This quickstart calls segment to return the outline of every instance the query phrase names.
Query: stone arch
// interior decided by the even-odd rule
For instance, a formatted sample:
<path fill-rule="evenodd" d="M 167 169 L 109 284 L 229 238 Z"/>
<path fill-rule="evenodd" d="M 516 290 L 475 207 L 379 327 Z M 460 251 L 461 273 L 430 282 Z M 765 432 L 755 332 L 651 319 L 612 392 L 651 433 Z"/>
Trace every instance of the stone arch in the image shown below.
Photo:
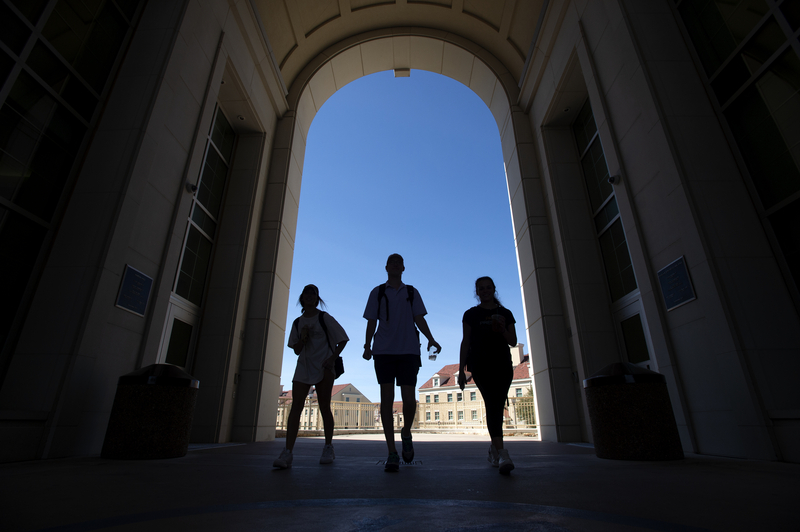
<path fill-rule="evenodd" d="M 471 88 L 486 104 L 495 118 L 500 136 L 513 224 L 523 302 L 525 327 L 534 370 L 537 371 L 534 350 L 541 354 L 540 360 L 549 360 L 552 356 L 544 357 L 545 351 L 556 351 L 564 361 L 569 376 L 569 362 L 563 332 L 544 319 L 548 313 L 561 313 L 560 297 L 555 289 L 542 290 L 543 283 L 556 282 L 550 231 L 532 132 L 524 112 L 516 105 L 519 95 L 518 83 L 500 61 L 471 41 L 450 33 L 424 28 L 392 28 L 353 36 L 327 49 L 308 64 L 294 80 L 287 97 L 289 109 L 278 122 L 272 150 L 267 195 L 259 240 L 259 254 L 270 257 L 269 306 L 262 324 L 265 334 L 259 367 L 252 367 L 258 376 L 239 392 L 249 395 L 246 417 L 233 421 L 242 431 L 234 431 L 234 438 L 248 440 L 268 438 L 274 429 L 276 412 L 271 402 L 258 399 L 276 396 L 278 391 L 295 236 L 307 132 L 316 113 L 330 96 L 346 84 L 365 75 L 385 70 L 422 69 L 448 76 Z M 536 379 L 539 401 L 541 434 L 545 440 L 581 439 L 579 435 L 566 435 L 555 429 L 559 425 L 557 410 L 551 397 L 552 364 L 547 362 L 543 378 Z M 574 417 L 575 404 L 567 415 Z"/>

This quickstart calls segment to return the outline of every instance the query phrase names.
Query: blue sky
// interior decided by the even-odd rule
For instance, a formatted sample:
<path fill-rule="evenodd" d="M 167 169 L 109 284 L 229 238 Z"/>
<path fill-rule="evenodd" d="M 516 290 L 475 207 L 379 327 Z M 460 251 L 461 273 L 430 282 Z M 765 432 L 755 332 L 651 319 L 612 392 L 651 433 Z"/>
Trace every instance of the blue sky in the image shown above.
<path fill-rule="evenodd" d="M 321 108 L 310 127 L 305 158 L 288 312 L 289 324 L 302 312 L 296 302 L 304 285 L 316 283 L 331 315 L 343 326 L 351 340 L 343 352 L 346 372 L 336 384 L 351 383 L 375 403 L 380 399 L 372 362 L 362 360 L 366 323 L 362 316 L 370 289 L 386 281 L 385 262 L 390 253 L 399 253 L 405 258 L 404 282 L 417 287 L 428 310 L 427 323 L 443 351 L 434 363 L 424 356 L 417 387 L 444 365 L 457 363 L 462 332 L 461 321 L 464 311 L 475 305 L 474 280 L 486 274 L 494 279 L 501 301 L 516 317 L 519 341 L 526 344 L 512 223 L 498 128 L 490 111 L 475 93 L 457 81 L 431 72 L 413 70 L 409 78 L 394 78 L 392 70 L 357 79 L 334 94 Z M 297 358 L 292 350 L 285 348 L 280 384 L 290 390 Z"/>

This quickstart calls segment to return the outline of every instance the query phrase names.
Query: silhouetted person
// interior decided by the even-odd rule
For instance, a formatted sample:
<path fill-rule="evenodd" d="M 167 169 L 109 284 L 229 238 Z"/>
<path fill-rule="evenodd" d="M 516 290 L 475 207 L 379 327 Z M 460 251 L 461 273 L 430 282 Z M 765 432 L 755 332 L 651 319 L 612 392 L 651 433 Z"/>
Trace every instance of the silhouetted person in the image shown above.
<path fill-rule="evenodd" d="M 411 431 L 416 412 L 415 390 L 418 372 L 421 365 L 419 334 L 417 328 L 428 340 L 428 348 L 435 347 L 438 354 L 442 348 L 434 339 L 424 317 L 427 313 L 421 297 L 414 287 L 403 284 L 402 275 L 405 269 L 402 256 L 394 253 L 388 257 L 385 269 L 388 275 L 388 282 L 373 289 L 369 296 L 364 314 L 367 324 L 363 358 L 369 360 L 374 357 L 375 370 L 381 393 L 381 419 L 389 452 L 384 471 L 394 472 L 399 470 L 400 459 L 395 446 L 392 408 L 395 395 L 395 382 L 400 386 L 403 405 L 403 425 L 401 433 L 403 461 L 412 462 L 414 454 Z"/>
<path fill-rule="evenodd" d="M 331 393 L 335 377 L 335 361 L 349 340 L 344 330 L 331 315 L 317 309 L 318 304 L 326 305 L 319 296 L 319 290 L 314 284 L 305 286 L 299 298 L 299 303 L 303 309 L 303 314 L 292 323 L 288 345 L 299 356 L 292 384 L 292 404 L 287 423 L 286 446 L 272 466 L 281 469 L 290 468 L 293 460 L 292 450 L 298 434 L 300 418 L 304 408 L 305 399 L 312 385 L 316 386 L 317 397 L 324 427 L 325 443 L 319 464 L 331 464 L 335 458 L 332 442 L 334 422 L 331 406 Z"/>
<path fill-rule="evenodd" d="M 492 466 L 499 467 L 500 474 L 509 474 L 514 466 L 503 443 L 503 425 L 504 409 L 510 385 L 513 379 L 513 367 L 509 346 L 517 346 L 517 338 L 513 314 L 501 305 L 497 297 L 495 285 L 490 277 L 480 277 L 475 284 L 476 295 L 480 304 L 467 310 L 463 317 L 463 337 L 460 350 L 460 358 L 458 380 L 459 385 L 462 391 L 467 381 L 465 371 L 468 369 L 484 400 L 487 426 L 491 440 L 488 459 Z"/>

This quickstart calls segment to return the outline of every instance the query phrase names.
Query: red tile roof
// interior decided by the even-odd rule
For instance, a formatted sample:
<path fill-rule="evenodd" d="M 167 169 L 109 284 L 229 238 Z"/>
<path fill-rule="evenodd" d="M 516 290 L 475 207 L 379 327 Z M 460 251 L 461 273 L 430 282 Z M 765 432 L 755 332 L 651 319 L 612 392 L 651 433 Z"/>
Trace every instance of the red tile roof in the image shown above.
<path fill-rule="evenodd" d="M 440 380 L 439 384 L 439 388 L 454 387 L 458 386 L 456 374 L 459 368 L 459 364 L 451 364 L 442 367 L 434 376 L 438 376 Z M 529 364 L 529 358 L 526 354 L 522 359 L 522 363 L 514 367 L 513 380 L 529 379 L 530 376 L 528 368 Z M 433 376 L 418 388 L 421 390 L 433 388 Z M 472 382 L 471 372 L 465 371 L 467 378 L 467 385 Z"/>
<path fill-rule="evenodd" d="M 440 380 L 439 387 L 454 387 L 458 386 L 456 375 L 459 369 L 459 364 L 450 364 L 443 367 L 433 375 L 438 375 Z M 432 377 L 422 385 L 418 389 L 429 388 L 433 388 L 433 377 Z M 467 379 L 467 383 L 469 383 L 471 379 L 471 373 L 466 370 Z"/>

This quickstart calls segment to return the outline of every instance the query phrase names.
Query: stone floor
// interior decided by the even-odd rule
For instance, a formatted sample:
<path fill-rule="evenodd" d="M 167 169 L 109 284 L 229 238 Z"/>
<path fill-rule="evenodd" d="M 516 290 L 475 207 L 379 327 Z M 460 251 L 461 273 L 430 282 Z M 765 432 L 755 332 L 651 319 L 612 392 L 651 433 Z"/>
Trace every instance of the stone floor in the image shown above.
<path fill-rule="evenodd" d="M 42 530 L 56 531 L 216 530 L 411 531 L 649 531 L 759 531 L 800 530 L 796 505 L 800 499 L 800 465 L 751 461 L 695 455 L 671 462 L 634 462 L 597 459 L 591 447 L 511 438 L 506 442 L 517 468 L 508 476 L 501 476 L 485 459 L 488 446 L 485 437 L 415 434 L 415 462 L 401 465 L 399 473 L 384 473 L 385 445 L 377 436 L 346 435 L 335 439 L 336 459 L 332 465 L 318 465 L 323 443 L 319 438 L 299 438 L 292 469 L 274 471 L 271 464 L 284 445 L 283 440 L 250 444 L 195 445 L 184 458 L 146 461 L 115 461 L 92 457 L 0 465 L 0 529 L 4 532 Z"/>

